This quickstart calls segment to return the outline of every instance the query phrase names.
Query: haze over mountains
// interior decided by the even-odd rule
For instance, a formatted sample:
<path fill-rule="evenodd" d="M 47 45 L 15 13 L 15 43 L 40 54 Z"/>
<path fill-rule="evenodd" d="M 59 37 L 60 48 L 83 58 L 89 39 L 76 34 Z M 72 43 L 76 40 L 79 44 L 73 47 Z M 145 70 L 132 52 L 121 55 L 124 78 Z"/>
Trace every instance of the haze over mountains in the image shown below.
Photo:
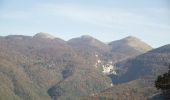
<path fill-rule="evenodd" d="M 13 35 L 5 36 L 0 38 L 0 95 L 0 99 L 5 100 L 52 100 L 70 100 L 95 99 L 100 100 L 101 98 L 110 99 L 121 100 L 125 100 L 124 96 L 130 95 L 129 98 L 133 97 L 137 100 L 141 98 L 141 100 L 147 99 L 157 92 L 152 83 L 156 76 L 166 71 L 167 67 L 166 68 L 165 63 L 170 63 L 170 46 L 168 45 L 155 49 L 154 49 L 149 45 L 141 40 L 137 38 L 132 36 L 119 40 L 110 42 L 109 44 L 104 43 L 92 37 L 87 35 L 69 40 L 70 41 L 65 41 L 57 37 L 41 32 L 33 36 Z M 125 95 L 124 92 L 131 93 Z M 147 93 L 149 89 L 150 93 Z M 126 89 L 121 88 L 125 87 Z"/>

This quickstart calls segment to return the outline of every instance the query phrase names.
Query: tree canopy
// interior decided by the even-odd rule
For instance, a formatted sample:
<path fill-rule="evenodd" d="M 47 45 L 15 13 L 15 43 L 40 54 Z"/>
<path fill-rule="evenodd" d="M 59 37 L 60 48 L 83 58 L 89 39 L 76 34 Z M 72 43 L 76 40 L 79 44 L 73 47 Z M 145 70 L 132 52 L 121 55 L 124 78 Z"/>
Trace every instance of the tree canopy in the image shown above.
<path fill-rule="evenodd" d="M 158 90 L 162 90 L 162 93 L 166 98 L 170 99 L 170 63 L 169 66 L 168 72 L 164 73 L 163 75 L 159 75 L 156 80 L 155 82 L 155 86 Z"/>

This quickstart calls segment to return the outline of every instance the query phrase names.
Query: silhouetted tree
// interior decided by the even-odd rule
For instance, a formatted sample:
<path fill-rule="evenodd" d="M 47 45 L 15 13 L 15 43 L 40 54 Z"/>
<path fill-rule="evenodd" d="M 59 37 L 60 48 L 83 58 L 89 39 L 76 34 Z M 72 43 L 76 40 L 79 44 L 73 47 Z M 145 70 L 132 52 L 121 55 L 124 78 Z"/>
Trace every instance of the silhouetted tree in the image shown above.
<path fill-rule="evenodd" d="M 169 67 L 168 72 L 163 74 L 164 75 L 159 75 L 156 80 L 155 82 L 155 86 L 158 90 L 162 90 L 162 94 L 167 98 L 170 99 L 170 64 Z"/>

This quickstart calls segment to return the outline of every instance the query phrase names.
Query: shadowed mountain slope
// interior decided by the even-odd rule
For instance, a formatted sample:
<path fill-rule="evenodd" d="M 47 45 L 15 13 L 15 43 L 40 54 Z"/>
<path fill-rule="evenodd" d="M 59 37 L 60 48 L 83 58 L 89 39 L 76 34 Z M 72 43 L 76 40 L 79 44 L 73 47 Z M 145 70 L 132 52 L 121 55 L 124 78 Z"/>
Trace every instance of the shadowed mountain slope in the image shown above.
<path fill-rule="evenodd" d="M 116 100 L 121 99 L 119 100 L 124 100 L 128 99 L 133 100 L 143 100 L 154 99 L 158 99 L 162 100 L 162 97 L 158 95 L 159 93 L 154 86 L 154 82 L 157 76 L 161 74 L 166 72 L 168 68 L 168 64 L 170 63 L 170 44 L 166 45 L 143 54 L 131 59 L 117 63 L 118 66 L 123 68 L 120 69 L 122 70 L 126 70 L 126 71 L 118 76 L 111 76 L 114 84 L 114 86 L 110 88 L 105 90 L 102 92 L 94 95 L 88 98 L 91 100 L 110 99 Z"/>

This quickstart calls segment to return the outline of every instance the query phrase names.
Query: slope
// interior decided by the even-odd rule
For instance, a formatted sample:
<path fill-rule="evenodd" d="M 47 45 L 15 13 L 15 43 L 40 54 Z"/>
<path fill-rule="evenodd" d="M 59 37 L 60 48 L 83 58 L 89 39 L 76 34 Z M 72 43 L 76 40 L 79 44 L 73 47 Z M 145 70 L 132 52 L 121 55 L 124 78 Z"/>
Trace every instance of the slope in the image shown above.
<path fill-rule="evenodd" d="M 154 97 L 154 95 L 159 93 L 154 86 L 154 82 L 157 76 L 167 71 L 168 67 L 168 65 L 170 62 L 170 44 L 166 45 L 143 54 L 131 59 L 117 63 L 117 65 L 120 67 L 124 67 L 121 69 L 126 70 L 126 71 L 118 76 L 112 76 L 112 80 L 114 84 L 112 88 L 107 89 L 102 92 L 98 94 L 96 94 L 90 97 L 88 97 L 88 99 L 93 100 L 107 99 L 120 100 L 128 100 L 126 99 L 132 100 L 130 99 L 137 100 L 147 100 L 153 97 Z"/>
<path fill-rule="evenodd" d="M 86 60 L 75 52 L 74 49 L 63 40 L 58 38 L 44 38 L 44 35 L 39 34 L 32 37 L 29 36 L 15 35 L 3 37 L 0 40 L 0 72 L 1 76 L 0 79 L 0 83 L 2 86 L 0 89 L 0 98 L 2 99 L 9 100 L 13 99 L 20 100 L 49 100 L 54 97 L 49 97 L 52 95 L 47 91 L 59 84 L 62 89 L 65 89 L 62 95 L 66 99 L 70 98 L 74 99 L 80 96 L 77 93 L 83 89 L 85 92 L 81 92 L 81 96 L 86 96 L 91 93 L 100 91 L 109 87 L 111 82 L 108 77 L 104 76 L 97 70 L 89 64 L 86 63 Z M 91 91 L 91 87 L 99 86 L 94 83 L 100 83 L 101 87 L 92 89 Z M 97 78 L 101 80 L 95 80 L 91 77 L 93 76 Z M 78 86 L 78 84 L 83 84 L 80 87 L 75 87 L 75 85 Z M 70 91 L 70 88 L 75 91 L 73 92 Z M 72 96 L 72 93 L 76 94 Z"/>

